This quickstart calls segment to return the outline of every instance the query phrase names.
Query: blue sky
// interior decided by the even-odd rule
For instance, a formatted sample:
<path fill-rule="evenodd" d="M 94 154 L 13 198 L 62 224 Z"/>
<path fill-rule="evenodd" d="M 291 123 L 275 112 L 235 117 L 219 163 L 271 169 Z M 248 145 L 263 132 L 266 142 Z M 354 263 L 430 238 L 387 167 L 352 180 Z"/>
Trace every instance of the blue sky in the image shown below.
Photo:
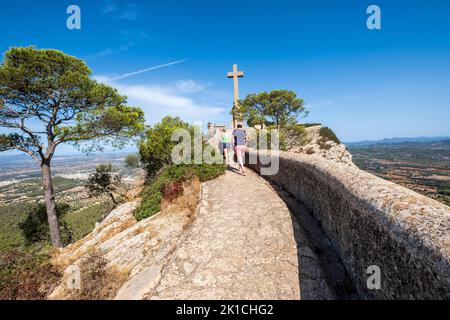
<path fill-rule="evenodd" d="M 230 123 L 229 111 L 232 104 L 232 81 L 225 77 L 236 62 L 246 75 L 240 82 L 241 98 L 247 94 L 275 89 L 293 89 L 304 99 L 311 115 L 304 121 L 324 123 L 334 129 L 343 141 L 352 141 L 400 136 L 450 136 L 450 2 L 438 0 L 416 1 L 391 0 L 387 1 L 375 0 L 258 1 L 248 0 L 183 1 L 67 0 L 18 0 L 2 3 L 0 14 L 0 52 L 6 51 L 9 47 L 35 45 L 40 48 L 56 48 L 86 60 L 96 79 L 109 83 L 129 97 L 129 103 L 143 108 L 150 125 L 168 114 L 177 115 L 192 122 Z M 368 30 L 366 26 L 366 9 L 371 4 L 380 5 L 382 12 L 382 30 Z M 69 31 L 66 27 L 66 8 L 75 3 L 81 8 L 82 30 Z M 178 63 L 127 77 L 122 76 L 139 70 L 178 61 Z"/>

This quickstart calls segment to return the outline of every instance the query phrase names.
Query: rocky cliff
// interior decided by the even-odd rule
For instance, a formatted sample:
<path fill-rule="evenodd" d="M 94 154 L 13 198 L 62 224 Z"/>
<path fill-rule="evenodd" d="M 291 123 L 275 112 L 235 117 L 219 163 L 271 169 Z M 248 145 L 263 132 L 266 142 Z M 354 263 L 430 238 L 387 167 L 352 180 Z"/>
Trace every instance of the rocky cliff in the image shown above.
<path fill-rule="evenodd" d="M 64 278 L 59 287 L 50 295 L 49 299 L 76 299 L 79 292 L 67 289 L 67 282 L 73 275 L 74 267 L 81 267 L 86 259 L 93 250 L 100 252 L 107 263 L 106 268 L 122 276 L 113 296 L 95 297 L 100 299 L 116 297 L 120 299 L 143 299 L 149 288 L 160 276 L 159 271 L 166 263 L 184 231 L 190 224 L 195 217 L 200 197 L 201 183 L 197 180 L 191 180 L 183 185 L 183 195 L 171 203 L 164 204 L 161 212 L 149 218 L 138 222 L 133 215 L 134 210 L 138 207 L 140 200 L 136 200 L 122 205 L 110 213 L 102 222 L 98 224 L 93 232 L 82 240 L 64 249 L 54 256 L 55 264 L 64 271 Z"/>
<path fill-rule="evenodd" d="M 307 128 L 306 129 L 306 136 L 303 143 L 289 142 L 290 147 L 285 151 L 309 155 L 313 155 L 322 157 L 325 159 L 349 166 L 355 167 L 352 161 L 352 155 L 348 151 L 345 145 L 331 139 L 321 134 L 321 130 L 325 127 L 319 125 Z"/>

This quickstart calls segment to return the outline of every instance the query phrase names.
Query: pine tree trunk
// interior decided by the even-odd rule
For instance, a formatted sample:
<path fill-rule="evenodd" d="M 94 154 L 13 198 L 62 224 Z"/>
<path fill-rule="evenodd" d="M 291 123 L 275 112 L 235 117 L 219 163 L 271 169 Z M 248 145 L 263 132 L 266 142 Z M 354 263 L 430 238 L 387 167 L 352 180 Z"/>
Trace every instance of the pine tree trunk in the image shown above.
<path fill-rule="evenodd" d="M 61 239 L 58 219 L 57 214 L 56 205 L 51 174 L 50 163 L 42 163 L 43 186 L 44 190 L 48 221 L 50 232 L 51 240 L 54 247 L 58 248 L 62 248 L 63 244 Z"/>
<path fill-rule="evenodd" d="M 110 197 L 112 200 L 114 204 L 114 205 L 118 205 L 117 201 L 116 201 L 114 196 L 113 193 L 109 193 Z"/>

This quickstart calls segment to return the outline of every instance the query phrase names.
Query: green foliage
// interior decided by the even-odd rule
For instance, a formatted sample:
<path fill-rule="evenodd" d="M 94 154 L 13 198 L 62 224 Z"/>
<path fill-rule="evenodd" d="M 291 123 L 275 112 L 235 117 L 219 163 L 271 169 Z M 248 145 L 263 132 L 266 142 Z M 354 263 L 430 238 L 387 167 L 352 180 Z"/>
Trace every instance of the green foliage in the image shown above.
<path fill-rule="evenodd" d="M 11 251 L 0 253 L 0 300 L 44 300 L 52 291 L 61 278 L 61 274 L 50 264 L 50 255 L 45 251 L 31 251 L 11 250 Z"/>
<path fill-rule="evenodd" d="M 166 117 L 158 123 L 146 131 L 144 139 L 139 142 L 139 150 L 142 162 L 150 178 L 154 177 L 164 166 L 172 164 L 171 156 L 173 147 L 179 143 L 177 142 L 172 142 L 172 135 L 176 129 L 185 129 L 190 131 L 192 137 L 194 136 L 193 132 L 194 128 L 186 122 L 177 117 Z"/>
<path fill-rule="evenodd" d="M 50 239 L 50 233 L 47 221 L 47 214 L 45 205 L 41 203 L 37 203 L 27 209 L 25 220 L 18 224 L 24 238 L 27 246 L 33 245 L 40 242 L 48 242 Z M 72 234 L 71 232 L 62 218 L 68 212 L 71 207 L 66 204 L 59 204 L 57 208 L 58 219 L 60 224 L 61 234 L 63 242 L 66 245 L 72 243 Z"/>
<path fill-rule="evenodd" d="M 115 204 L 117 203 L 115 198 L 114 193 L 118 192 L 122 187 L 121 176 L 114 174 L 114 169 L 111 163 L 107 164 L 102 164 L 96 167 L 96 172 L 90 175 L 86 187 L 91 195 L 98 196 L 102 194 L 106 194 L 110 196 L 112 200 Z"/>
<path fill-rule="evenodd" d="M 296 124 L 292 124 L 278 129 L 278 146 L 279 150 L 286 151 L 290 150 L 296 146 L 301 146 L 307 144 L 309 140 L 305 128 L 301 125 Z M 276 138 L 272 136 L 272 130 L 278 128 L 275 126 L 271 126 L 267 128 L 262 130 L 258 130 L 256 136 L 258 143 L 257 148 L 261 149 L 266 145 L 268 150 L 276 148 L 275 147 L 272 140 Z"/>
<path fill-rule="evenodd" d="M 225 173 L 226 167 L 226 166 L 218 164 L 216 165 L 200 164 L 202 165 L 192 165 L 190 166 L 193 171 L 193 174 L 197 177 L 198 177 L 201 182 L 205 182 L 211 180 L 212 180 Z"/>
<path fill-rule="evenodd" d="M 284 151 L 288 151 L 295 147 L 300 146 L 306 145 L 309 141 L 307 133 L 305 128 L 303 125 L 293 124 L 284 127 L 280 129 L 280 149 Z"/>
<path fill-rule="evenodd" d="M 28 203 L 14 203 L 9 205 L 4 206 L 0 206 L 0 252 L 6 251 L 15 248 L 22 246 L 26 242 L 17 224 L 25 219 L 26 219 L 26 214 L 32 205 Z"/>
<path fill-rule="evenodd" d="M 307 113 L 304 106 L 304 100 L 297 97 L 295 92 L 287 90 L 275 90 L 270 92 L 264 92 L 257 94 L 250 94 L 245 99 L 240 102 L 240 111 L 249 126 L 254 126 L 259 124 L 263 124 L 267 126 L 275 126 L 278 128 L 298 123 L 297 122 L 297 118 L 302 114 L 306 115 Z"/>
<path fill-rule="evenodd" d="M 52 182 L 50 173 L 51 161 L 58 145 L 65 143 L 72 144 L 86 151 L 102 150 L 106 143 L 119 148 L 142 133 L 145 127 L 144 113 L 140 108 L 126 106 L 127 99 L 119 94 L 117 90 L 91 79 L 91 72 L 84 61 L 55 50 L 47 49 L 40 50 L 33 47 L 23 48 L 13 48 L 7 51 L 0 67 L 0 126 L 8 129 L 12 133 L 0 135 L 0 152 L 14 149 L 29 154 L 43 169 L 43 179 L 47 185 L 46 189 L 52 193 Z M 60 247 L 62 243 L 57 224 L 50 224 L 53 246 Z M 54 193 L 49 195 L 47 202 L 49 221 L 54 221 L 57 214 L 54 209 Z"/>
<path fill-rule="evenodd" d="M 50 244 L 49 239 L 47 220 L 44 204 L 23 203 L 15 203 L 4 206 L 0 206 L 0 252 L 4 252 L 16 248 L 37 248 L 44 247 Z M 61 226 L 63 240 L 65 244 L 73 243 L 81 239 L 92 231 L 99 220 L 114 209 L 114 204 L 110 201 L 104 201 L 75 211 L 71 210 L 66 212 L 68 206 L 64 205 L 57 206 L 64 212 L 60 216 L 59 222 Z"/>
<path fill-rule="evenodd" d="M 40 50 L 32 47 L 13 48 L 6 52 L 4 60 L 0 67 L 0 99 L 2 103 L 0 110 L 0 127 L 6 127 L 16 131 L 12 134 L 0 136 L 0 151 L 12 149 L 19 149 L 41 159 L 45 152 L 45 147 L 42 142 L 40 132 L 46 132 L 51 141 L 46 147 L 48 151 L 52 154 L 56 145 L 67 142 L 77 145 L 83 141 L 92 141 L 88 149 L 101 148 L 100 142 L 120 146 L 128 140 L 142 132 L 144 128 L 144 116 L 141 109 L 125 106 L 126 98 L 118 94 L 117 90 L 95 81 L 90 78 L 91 72 L 83 61 L 56 50 L 46 49 Z M 28 120 L 34 120 L 41 124 L 41 128 L 34 131 L 25 126 Z"/>
<path fill-rule="evenodd" d="M 132 169 L 139 168 L 140 166 L 141 159 L 139 154 L 130 154 L 128 155 L 127 155 L 124 161 L 126 167 Z"/>
<path fill-rule="evenodd" d="M 200 165 L 175 165 L 169 166 L 162 170 L 149 186 L 143 191 L 142 196 L 143 200 L 139 208 L 135 212 L 135 217 L 139 220 L 147 218 L 157 213 L 161 210 L 161 202 L 163 198 L 163 190 L 166 186 L 175 182 L 182 182 L 196 175 L 202 182 L 214 179 L 225 172 L 225 166 L 221 165 L 212 165 L 202 164 Z"/>
<path fill-rule="evenodd" d="M 336 135 L 330 128 L 326 127 L 322 127 L 319 132 L 320 137 L 318 142 L 320 146 L 321 149 L 329 149 L 332 147 L 326 143 L 329 141 L 331 141 L 337 144 L 339 144 L 341 143 L 337 136 Z"/>
<path fill-rule="evenodd" d="M 322 124 L 320 123 L 302 123 L 301 125 L 306 128 L 308 128 L 318 126 L 322 126 Z"/>

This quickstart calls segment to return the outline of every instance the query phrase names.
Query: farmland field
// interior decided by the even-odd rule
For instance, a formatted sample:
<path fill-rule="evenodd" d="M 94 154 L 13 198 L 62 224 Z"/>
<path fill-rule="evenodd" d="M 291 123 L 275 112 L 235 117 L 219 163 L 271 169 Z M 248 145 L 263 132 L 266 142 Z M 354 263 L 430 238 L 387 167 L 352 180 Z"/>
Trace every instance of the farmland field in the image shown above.
<path fill-rule="evenodd" d="M 444 141 L 439 143 L 403 143 L 387 145 L 374 145 L 366 147 L 356 146 L 349 145 L 349 150 L 352 154 L 354 163 L 361 169 L 372 173 L 387 180 L 391 181 L 422 194 L 448 205 L 450 205 L 450 154 L 449 141 Z"/>

